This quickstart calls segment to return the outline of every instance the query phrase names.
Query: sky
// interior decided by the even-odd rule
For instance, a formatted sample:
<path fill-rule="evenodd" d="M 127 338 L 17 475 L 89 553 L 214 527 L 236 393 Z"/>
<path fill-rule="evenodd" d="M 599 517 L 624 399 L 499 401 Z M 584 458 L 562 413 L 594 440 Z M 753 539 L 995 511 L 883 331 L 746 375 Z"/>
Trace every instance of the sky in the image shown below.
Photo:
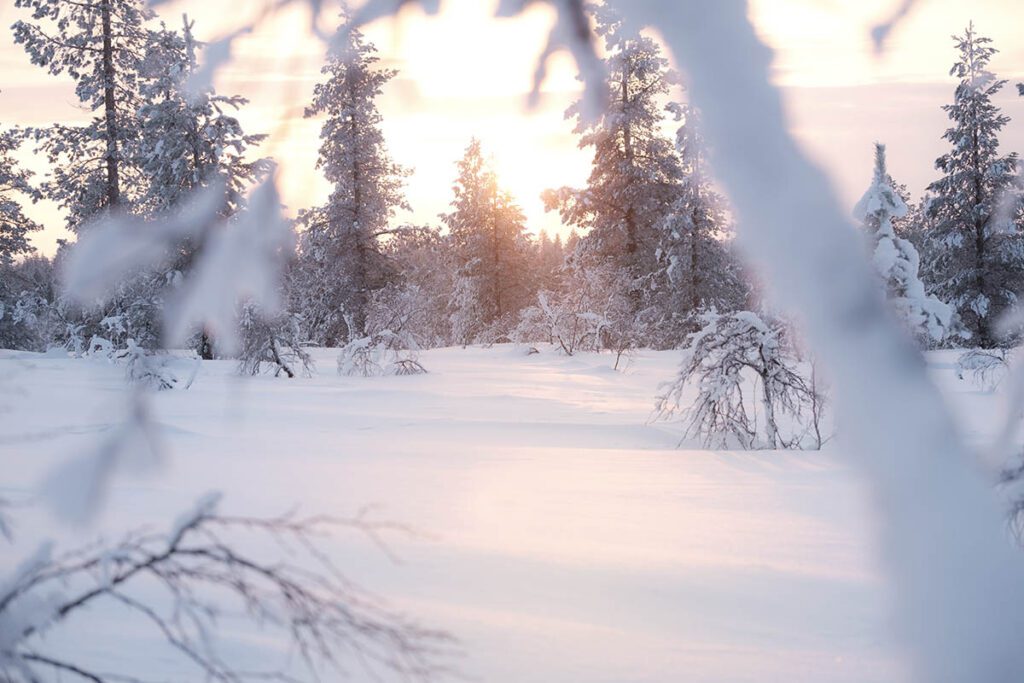
<path fill-rule="evenodd" d="M 956 82 L 947 74 L 956 56 L 951 36 L 973 20 L 979 32 L 992 38 L 1000 52 L 992 61 L 993 71 L 1012 82 L 996 101 L 1013 120 L 1002 138 L 1004 150 L 1024 152 L 1024 102 L 1012 84 L 1024 80 L 1024 4 L 1017 0 L 922 0 L 893 34 L 883 56 L 874 54 L 869 29 L 892 12 L 899 0 L 751 0 L 751 15 L 762 37 L 775 51 L 774 81 L 783 89 L 792 131 L 808 152 L 828 171 L 843 202 L 852 207 L 871 179 L 872 142 L 888 144 L 890 172 L 916 196 L 938 175 L 932 164 L 947 146 L 940 136 L 949 124 L 940 106 L 951 99 Z M 536 3 L 519 18 L 494 19 L 495 0 L 442 0 L 440 14 L 428 17 L 415 7 L 365 28 L 366 35 L 378 48 L 382 65 L 399 70 L 379 100 L 385 136 L 393 158 L 413 171 L 406 188 L 412 211 L 396 220 L 435 224 L 450 202 L 456 164 L 472 136 L 480 139 L 503 184 L 523 205 L 530 231 L 566 232 L 555 213 L 546 213 L 539 196 L 543 189 L 585 183 L 591 158 L 590 150 L 579 150 L 572 125 L 562 114 L 581 92 L 571 60 L 565 54 L 555 57 L 538 106 L 527 111 L 525 98 L 554 13 L 543 3 Z M 309 34 L 309 17 L 298 9 L 275 16 L 237 44 L 234 61 L 218 76 L 219 91 L 248 97 L 252 102 L 239 114 L 248 131 L 270 135 L 260 152 L 278 160 L 283 195 L 291 213 L 324 201 L 329 189 L 315 167 L 321 121 L 303 119 L 303 110 L 319 77 L 323 46 Z M 27 14 L 7 1 L 0 9 L 0 125 L 43 125 L 56 121 L 70 123 L 88 118 L 75 100 L 71 82 L 33 66 L 5 27 Z M 171 0 L 160 5 L 160 18 L 175 27 L 188 12 L 201 39 L 216 39 L 259 7 L 255 0 Z M 44 202 L 29 209 L 47 227 L 33 239 L 41 253 L 52 254 L 58 239 L 69 237 L 57 208 Z M 47 169 L 27 148 L 20 153 L 27 166 L 42 173 Z"/>

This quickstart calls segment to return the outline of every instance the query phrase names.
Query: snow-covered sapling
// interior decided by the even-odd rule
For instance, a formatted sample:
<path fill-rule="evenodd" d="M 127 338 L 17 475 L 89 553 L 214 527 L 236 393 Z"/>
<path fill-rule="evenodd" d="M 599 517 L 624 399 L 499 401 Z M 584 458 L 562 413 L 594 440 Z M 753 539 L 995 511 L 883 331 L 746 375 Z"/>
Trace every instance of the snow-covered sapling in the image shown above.
<path fill-rule="evenodd" d="M 242 345 L 239 355 L 239 374 L 254 376 L 260 374 L 265 368 L 276 376 L 283 374 L 290 379 L 300 373 L 310 375 L 312 360 L 308 352 L 303 348 L 298 321 L 295 316 L 284 313 L 274 316 L 268 316 L 257 305 L 248 302 L 242 306 L 239 322 Z"/>
<path fill-rule="evenodd" d="M 771 449 L 801 447 L 805 433 L 817 427 L 821 397 L 817 395 L 813 383 L 801 374 L 800 357 L 793 342 L 791 330 L 781 321 L 768 319 L 748 310 L 729 314 L 707 313 L 700 316 L 702 329 L 690 335 L 679 374 L 676 379 L 664 386 L 664 393 L 657 398 L 656 409 L 659 417 L 667 418 L 681 411 L 686 425 L 685 437 L 699 439 L 708 447 L 737 446 L 744 449 Z M 688 404 L 684 391 L 691 387 L 696 388 L 697 396 Z M 780 423 L 786 416 L 794 425 L 785 431 Z M 760 397 L 746 395 L 745 391 L 760 392 Z M 764 421 L 763 431 L 758 428 L 758 417 Z M 813 445 L 820 446 L 820 436 Z"/>

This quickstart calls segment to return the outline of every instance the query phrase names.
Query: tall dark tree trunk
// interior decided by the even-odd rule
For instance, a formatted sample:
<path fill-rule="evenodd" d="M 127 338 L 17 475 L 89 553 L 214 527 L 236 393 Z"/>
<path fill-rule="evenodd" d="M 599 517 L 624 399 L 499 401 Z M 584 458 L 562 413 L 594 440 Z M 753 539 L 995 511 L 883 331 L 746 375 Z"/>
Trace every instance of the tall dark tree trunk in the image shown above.
<path fill-rule="evenodd" d="M 494 298 L 495 320 L 499 320 L 503 313 L 502 307 L 501 292 L 502 277 L 500 271 L 499 217 L 498 213 L 497 196 L 497 186 L 492 187 L 492 267 L 494 287 Z"/>
<path fill-rule="evenodd" d="M 355 252 L 356 260 L 353 276 L 355 287 L 351 299 L 353 311 L 348 312 L 354 329 L 348 330 L 349 342 L 366 336 L 366 330 L 368 299 L 368 240 L 373 238 L 366 233 L 366 226 L 362 225 L 360 218 L 363 214 L 361 184 L 362 175 L 358 157 L 358 149 L 352 151 L 352 167 L 351 167 L 353 190 L 351 223 L 352 237 L 355 241 Z M 356 114 L 350 114 L 351 140 L 358 140 L 359 128 Z M 349 94 L 353 108 L 358 98 L 354 79 L 348 78 Z"/>
<path fill-rule="evenodd" d="M 701 296 L 700 292 L 701 286 L 699 265 L 698 240 L 698 221 L 699 219 L 696 208 L 692 215 L 690 262 L 691 298 L 691 312 L 695 313 L 699 310 L 701 302 Z"/>
<path fill-rule="evenodd" d="M 213 343 L 206 330 L 204 329 L 201 334 L 200 338 L 198 351 L 199 355 L 202 360 L 214 360 Z"/>
<path fill-rule="evenodd" d="M 626 252 L 632 256 L 638 251 L 636 218 L 633 211 L 633 206 L 628 206 L 625 215 L 626 241 Z M 631 128 L 627 123 L 623 128 L 623 140 L 624 152 L 629 170 L 633 171 L 634 154 Z M 629 106 L 629 92 L 628 87 L 629 73 L 624 63 L 620 87 L 621 106 L 624 115 Z"/>
<path fill-rule="evenodd" d="M 119 135 L 116 112 L 115 74 L 111 4 L 112 0 L 101 0 L 102 40 L 103 79 L 104 95 L 104 110 L 106 129 L 106 137 L 107 203 L 109 208 L 116 208 L 120 202 L 119 155 L 118 139 Z"/>
<path fill-rule="evenodd" d="M 975 286 L 979 295 L 986 295 L 987 286 L 985 274 L 986 264 L 986 246 L 985 233 L 986 219 L 978 215 L 976 209 L 982 205 L 984 191 L 981 180 L 984 171 L 980 158 L 979 148 L 980 144 L 976 123 L 972 135 L 972 168 L 974 179 L 973 223 L 975 243 Z M 989 318 L 987 310 L 985 316 L 977 313 L 975 329 L 980 347 L 988 349 L 994 346 L 989 327 Z M 972 63 L 971 67 L 972 75 L 975 71 Z M 974 115 L 975 123 L 977 120 L 977 111 Z"/>

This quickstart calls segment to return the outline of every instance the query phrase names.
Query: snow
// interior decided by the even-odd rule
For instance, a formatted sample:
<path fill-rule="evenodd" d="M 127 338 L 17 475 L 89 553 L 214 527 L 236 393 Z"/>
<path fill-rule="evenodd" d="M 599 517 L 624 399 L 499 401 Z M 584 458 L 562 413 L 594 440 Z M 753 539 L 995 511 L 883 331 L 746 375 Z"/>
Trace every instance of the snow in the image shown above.
<path fill-rule="evenodd" d="M 339 377 L 332 372 L 335 351 L 313 350 L 319 372 L 307 379 L 239 378 L 233 361 L 204 362 L 190 390 L 162 391 L 151 398 L 152 419 L 160 425 L 167 456 L 159 473 L 118 474 L 94 530 L 108 539 L 139 525 L 165 530 L 209 490 L 223 491 L 222 513 L 276 515 L 299 505 L 302 513 L 353 516 L 366 506 L 377 505 L 374 516 L 412 525 L 418 534 L 386 538 L 399 564 L 358 533 L 322 539 L 327 550 L 349 576 L 422 621 L 455 633 L 465 654 L 454 665 L 474 680 L 515 683 L 526 681 L 706 681 L 869 682 L 907 679 L 891 643 L 888 593 L 873 556 L 873 519 L 864 487 L 846 462 L 828 451 L 799 453 L 677 450 L 680 426 L 649 421 L 658 384 L 676 373 L 678 353 L 639 352 L 624 373 L 610 371 L 615 356 L 587 354 L 567 358 L 546 347 L 528 357 L 520 347 L 498 345 L 488 349 L 441 349 L 421 354 L 430 375 L 365 378 Z M 87 360 L 0 351 L 0 377 L 17 390 L 0 394 L 0 454 L 6 467 L 0 496 L 23 503 L 55 466 L 88 452 L 113 429 L 110 407 L 122 400 L 124 376 L 119 368 Z M 46 637 L 110 668 L 150 662 L 160 646 L 152 635 L 101 610 Z M 1000 395 L 955 379 L 955 352 L 931 354 L 932 371 L 971 441 L 992 434 Z M 40 506 L 17 507 L 16 544 L 0 554 L 0 575 L 10 576 L 18 558 L 29 557 L 44 535 L 64 541 L 81 531 L 58 523 Z M 255 663 L 280 653 L 280 646 L 227 617 L 219 634 L 235 654 Z"/>

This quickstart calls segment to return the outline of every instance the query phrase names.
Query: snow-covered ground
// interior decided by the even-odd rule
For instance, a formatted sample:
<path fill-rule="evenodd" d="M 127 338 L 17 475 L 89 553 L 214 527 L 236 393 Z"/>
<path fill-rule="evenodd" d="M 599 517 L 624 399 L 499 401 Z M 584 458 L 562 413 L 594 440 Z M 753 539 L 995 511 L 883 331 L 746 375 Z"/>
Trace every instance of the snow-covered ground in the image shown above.
<path fill-rule="evenodd" d="M 324 546 L 350 577 L 424 623 L 446 629 L 459 639 L 464 654 L 454 665 L 468 679 L 500 683 L 743 681 L 869 682 L 902 680 L 887 624 L 887 595 L 875 563 L 869 500 L 847 465 L 831 452 L 717 452 L 678 449 L 679 426 L 649 421 L 658 384 L 674 375 L 678 354 L 641 352 L 623 373 L 611 370 L 612 356 L 525 355 L 522 349 L 500 346 L 489 349 L 444 349 L 422 354 L 430 375 L 363 379 L 337 377 L 332 352 L 317 352 L 318 374 L 294 380 L 237 377 L 234 362 L 205 362 L 191 389 L 160 393 L 154 409 L 165 436 L 163 463 L 155 472 L 119 475 L 98 520 L 87 530 L 110 538 L 141 523 L 164 527 L 208 489 L 223 490 L 227 513 L 270 515 L 291 509 L 348 516 L 377 504 L 377 516 L 410 524 L 421 534 L 388 538 L 397 563 L 359 533 L 324 539 Z M 116 421 L 124 399 L 123 371 L 94 361 L 0 352 L 0 497 L 31 504 L 15 508 L 16 542 L 0 551 L 0 570 L 7 570 L 43 536 L 69 539 L 84 532 L 58 523 L 33 500 L 38 482 L 59 463 L 86 453 Z M 134 663 L 165 675 L 156 641 L 103 612 L 81 616 L 56 642 L 113 669 Z M 930 365 L 966 431 L 977 438 L 991 432 L 999 399 L 955 378 L 952 354 L 933 354 Z M 220 637 L 237 653 L 256 661 L 281 646 L 228 620 Z M 355 665 L 353 680 L 368 680 Z"/>

